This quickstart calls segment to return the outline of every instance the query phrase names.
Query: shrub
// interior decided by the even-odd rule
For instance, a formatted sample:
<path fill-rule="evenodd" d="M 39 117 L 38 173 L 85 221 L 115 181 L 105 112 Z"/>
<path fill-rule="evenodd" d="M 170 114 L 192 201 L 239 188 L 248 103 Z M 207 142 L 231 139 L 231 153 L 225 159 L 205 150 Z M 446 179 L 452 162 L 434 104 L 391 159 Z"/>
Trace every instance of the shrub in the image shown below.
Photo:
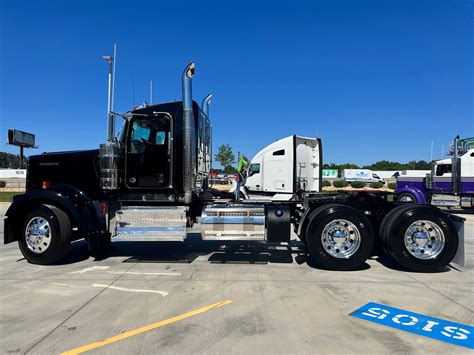
<path fill-rule="evenodd" d="M 384 183 L 380 182 L 373 182 L 369 184 L 369 187 L 376 189 L 382 188 L 384 185 Z"/>
<path fill-rule="evenodd" d="M 392 182 L 388 183 L 388 188 L 391 189 L 395 190 L 396 186 L 396 183 Z"/>
<path fill-rule="evenodd" d="M 6 186 L 6 181 L 0 181 L 0 188 L 5 188 Z"/>
<path fill-rule="evenodd" d="M 343 180 L 336 180 L 338 181 L 334 181 L 333 184 L 334 187 L 339 188 L 347 187 L 348 186 L 348 182 L 347 182 Z"/>
<path fill-rule="evenodd" d="M 354 188 L 362 188 L 366 186 L 367 184 L 365 182 L 361 181 L 354 181 L 350 183 L 350 186 Z"/>
<path fill-rule="evenodd" d="M 327 180 L 323 180 L 322 184 L 324 185 L 322 186 L 331 186 L 331 182 Z"/>

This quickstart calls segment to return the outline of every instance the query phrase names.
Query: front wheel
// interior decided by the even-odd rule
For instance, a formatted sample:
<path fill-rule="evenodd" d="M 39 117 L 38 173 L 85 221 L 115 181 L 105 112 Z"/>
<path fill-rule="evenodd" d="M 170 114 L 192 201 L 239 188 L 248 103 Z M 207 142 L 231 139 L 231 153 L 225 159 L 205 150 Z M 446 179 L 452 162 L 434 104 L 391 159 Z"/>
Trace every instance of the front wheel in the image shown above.
<path fill-rule="evenodd" d="M 370 223 L 363 213 L 356 209 L 345 205 L 334 204 L 320 207 L 311 214 L 306 232 L 306 239 L 311 256 L 323 267 L 332 270 L 354 270 L 360 268 L 371 255 L 374 243 L 374 236 L 372 227 Z"/>
<path fill-rule="evenodd" d="M 43 204 L 35 207 L 26 215 L 21 228 L 21 234 L 18 239 L 20 250 L 27 261 L 34 264 L 47 265 L 58 261 L 66 255 L 71 241 L 72 233 L 71 224 L 69 218 L 65 212 L 54 206 Z"/>
<path fill-rule="evenodd" d="M 416 199 L 414 195 L 410 193 L 406 192 L 404 193 L 402 193 L 397 196 L 397 201 L 405 203 L 415 203 L 416 201 Z"/>

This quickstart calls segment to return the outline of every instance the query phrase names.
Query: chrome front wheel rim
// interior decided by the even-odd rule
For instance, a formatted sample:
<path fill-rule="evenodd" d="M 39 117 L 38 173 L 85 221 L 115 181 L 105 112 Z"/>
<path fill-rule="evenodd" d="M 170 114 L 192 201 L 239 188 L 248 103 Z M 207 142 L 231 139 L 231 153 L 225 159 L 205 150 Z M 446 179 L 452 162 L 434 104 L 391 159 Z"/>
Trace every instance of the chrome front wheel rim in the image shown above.
<path fill-rule="evenodd" d="M 422 260 L 433 259 L 439 256 L 443 250 L 445 245 L 445 237 L 443 232 L 439 225 L 431 221 L 425 220 L 418 220 L 410 225 L 406 230 L 404 238 L 405 247 L 412 256 Z"/>
<path fill-rule="evenodd" d="M 25 239 L 27 246 L 29 250 L 36 254 L 41 254 L 45 252 L 49 247 L 51 243 L 51 230 L 49 222 L 45 218 L 41 217 L 33 217 L 27 224 L 25 231 Z"/>
<path fill-rule="evenodd" d="M 321 239 L 322 245 L 325 251 L 332 256 L 338 258 L 348 258 L 355 254 L 359 248 L 361 243 L 361 237 L 360 232 L 356 225 L 349 221 L 344 219 L 337 219 L 332 221 L 325 226 L 321 235 Z"/>
<path fill-rule="evenodd" d="M 403 196 L 400 199 L 401 202 L 414 202 L 414 199 L 410 196 L 405 196 L 407 195 Z"/>

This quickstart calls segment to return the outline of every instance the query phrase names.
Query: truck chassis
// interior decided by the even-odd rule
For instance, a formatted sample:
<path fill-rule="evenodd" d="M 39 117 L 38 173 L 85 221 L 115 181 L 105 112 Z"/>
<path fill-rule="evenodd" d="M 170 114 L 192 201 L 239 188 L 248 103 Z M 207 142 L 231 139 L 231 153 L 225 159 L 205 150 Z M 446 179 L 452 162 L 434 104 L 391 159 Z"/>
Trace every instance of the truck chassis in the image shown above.
<path fill-rule="evenodd" d="M 203 240 L 248 240 L 272 243 L 288 243 L 291 238 L 291 228 L 305 245 L 312 258 L 323 268 L 334 270 L 352 270 L 360 268 L 371 255 L 380 247 L 402 267 L 408 270 L 420 272 L 434 272 L 446 267 L 457 256 L 456 261 L 462 263 L 459 257 L 463 252 L 463 218 L 445 213 L 433 206 L 396 203 L 390 194 L 371 192 L 344 192 L 328 194 L 306 191 L 296 184 L 291 198 L 284 200 L 242 200 L 237 196 L 219 193 L 208 186 L 212 158 L 211 145 L 212 132 L 209 117 L 210 95 L 205 98 L 201 106 L 192 100 L 191 83 L 195 68 L 193 62 L 186 67 L 182 77 L 183 101 L 179 102 L 144 106 L 122 115 L 125 121 L 122 135 L 118 140 L 114 135 L 115 114 L 109 105 L 107 142 L 97 150 L 70 152 L 48 153 L 31 157 L 27 180 L 27 193 L 15 197 L 6 214 L 4 243 L 18 241 L 21 252 L 29 262 L 44 265 L 58 262 L 66 255 L 71 242 L 83 238 L 87 240 L 91 255 L 96 255 L 112 240 L 159 242 L 185 240 L 187 227 L 199 222 Z M 109 80 L 109 104 L 111 100 L 113 80 Z M 109 65 L 109 76 L 114 72 Z"/>

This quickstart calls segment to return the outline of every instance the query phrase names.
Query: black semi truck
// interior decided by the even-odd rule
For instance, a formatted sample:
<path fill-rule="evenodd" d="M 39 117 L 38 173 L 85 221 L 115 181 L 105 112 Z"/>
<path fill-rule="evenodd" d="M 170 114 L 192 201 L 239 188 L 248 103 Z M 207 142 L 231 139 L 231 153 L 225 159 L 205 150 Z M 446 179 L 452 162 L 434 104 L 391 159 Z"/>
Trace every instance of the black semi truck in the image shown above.
<path fill-rule="evenodd" d="M 109 64 L 109 104 L 107 141 L 95 150 L 46 153 L 30 157 L 26 193 L 16 196 L 6 214 L 4 243 L 18 242 L 21 252 L 29 262 L 44 265 L 57 262 L 66 255 L 71 242 L 83 238 L 87 241 L 91 255 L 95 255 L 111 241 L 135 241 L 160 242 L 185 240 L 187 227 L 200 222 L 203 240 L 248 240 L 275 243 L 289 243 L 292 229 L 307 247 L 309 253 L 321 267 L 334 270 L 353 270 L 361 267 L 378 246 L 404 268 L 412 271 L 433 272 L 445 267 L 456 257 L 463 256 L 463 219 L 443 212 L 435 207 L 392 202 L 390 194 L 373 192 L 350 192 L 327 193 L 308 191 L 298 177 L 298 168 L 294 169 L 293 196 L 285 201 L 259 200 L 246 200 L 215 192 L 209 185 L 212 155 L 211 147 L 212 131 L 209 116 L 210 94 L 199 106 L 192 98 L 192 79 L 196 68 L 191 62 L 182 74 L 182 101 L 162 104 L 147 104 L 121 115 L 124 121 L 119 137 L 115 137 L 115 113 L 111 107 L 113 85 L 112 68 Z M 114 58 L 106 57 L 110 64 Z"/>

